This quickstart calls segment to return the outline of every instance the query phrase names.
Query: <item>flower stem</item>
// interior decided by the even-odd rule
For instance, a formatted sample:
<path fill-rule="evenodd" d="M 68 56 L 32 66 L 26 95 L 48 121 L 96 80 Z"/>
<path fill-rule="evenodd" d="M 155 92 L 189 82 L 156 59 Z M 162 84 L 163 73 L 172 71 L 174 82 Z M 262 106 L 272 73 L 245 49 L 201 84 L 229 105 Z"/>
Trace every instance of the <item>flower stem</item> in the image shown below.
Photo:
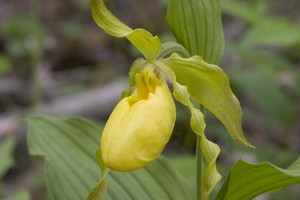
<path fill-rule="evenodd" d="M 200 143 L 201 145 L 201 138 L 198 134 L 197 136 L 196 143 L 196 200 L 203 200 L 203 194 L 204 194 L 202 190 L 202 186 L 203 168 L 203 155 L 202 153 Z"/>
<path fill-rule="evenodd" d="M 201 149 L 201 136 L 199 135 L 197 135 L 196 142 L 196 200 L 204 200 L 204 193 L 202 185 L 203 177 L 203 153 Z M 200 106 L 200 110 L 201 110 L 203 114 L 205 114 L 205 110 L 203 106 L 201 104 Z"/>

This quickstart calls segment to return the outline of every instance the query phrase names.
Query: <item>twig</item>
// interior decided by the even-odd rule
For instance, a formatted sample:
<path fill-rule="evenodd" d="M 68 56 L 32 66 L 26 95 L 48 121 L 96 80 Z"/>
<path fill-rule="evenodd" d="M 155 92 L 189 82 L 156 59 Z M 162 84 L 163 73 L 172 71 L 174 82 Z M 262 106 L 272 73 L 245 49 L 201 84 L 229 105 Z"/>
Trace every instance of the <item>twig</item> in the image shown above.
<path fill-rule="evenodd" d="M 102 87 L 89 90 L 76 95 L 68 96 L 64 97 L 60 97 L 48 103 L 41 105 L 40 112 L 36 114 L 48 114 L 57 116 L 68 115 L 77 115 L 87 117 L 106 117 L 112 110 L 114 106 L 117 102 L 120 96 L 122 91 L 127 88 L 127 83 L 124 79 L 120 81 L 111 83 Z M 20 118 L 28 116 L 32 114 L 29 109 L 27 110 L 23 110 L 17 113 L 8 113 L 0 115 L 0 139 L 8 135 L 16 133 L 21 127 L 19 120 Z"/>

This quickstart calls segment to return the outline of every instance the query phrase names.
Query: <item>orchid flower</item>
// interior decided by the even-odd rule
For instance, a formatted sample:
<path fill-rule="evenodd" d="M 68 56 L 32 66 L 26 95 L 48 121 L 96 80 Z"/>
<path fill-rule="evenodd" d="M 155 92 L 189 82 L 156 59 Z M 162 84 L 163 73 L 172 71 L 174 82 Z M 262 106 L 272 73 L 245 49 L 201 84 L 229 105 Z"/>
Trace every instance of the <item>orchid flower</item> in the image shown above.
<path fill-rule="evenodd" d="M 233 139 L 247 146 L 251 146 L 244 137 L 242 129 L 242 112 L 239 102 L 231 90 L 228 77 L 220 67 L 207 63 L 198 55 L 190 57 L 186 50 L 178 44 L 173 44 L 176 48 L 172 47 L 171 43 L 161 44 L 160 39 L 144 29 L 131 29 L 112 14 L 106 7 L 102 0 L 91 0 L 92 15 L 96 23 L 109 35 L 121 38 L 125 37 L 145 56 L 136 60 L 133 64 L 129 73 L 130 87 L 124 98 L 118 103 L 109 118 L 102 134 L 100 149 L 102 159 L 105 166 L 113 170 L 127 172 L 141 168 L 158 157 L 169 140 L 174 126 L 176 114 L 175 105 L 172 96 L 179 102 L 188 107 L 191 113 L 190 124 L 193 131 L 201 137 L 201 143 L 200 147 L 207 165 L 203 175 L 203 182 L 201 186 L 207 197 L 222 177 L 216 167 L 216 161 L 220 151 L 218 145 L 208 140 L 204 134 L 205 124 L 203 113 L 191 103 L 192 98 L 211 112 L 222 122 Z"/>

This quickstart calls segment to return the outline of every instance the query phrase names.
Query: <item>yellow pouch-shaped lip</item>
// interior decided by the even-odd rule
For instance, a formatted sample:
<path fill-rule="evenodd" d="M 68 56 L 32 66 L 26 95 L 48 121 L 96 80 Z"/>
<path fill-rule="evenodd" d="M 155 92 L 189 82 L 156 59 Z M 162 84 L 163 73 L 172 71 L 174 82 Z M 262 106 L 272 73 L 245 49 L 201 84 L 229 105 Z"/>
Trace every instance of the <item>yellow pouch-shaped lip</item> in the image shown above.
<path fill-rule="evenodd" d="M 101 149 L 103 161 L 108 168 L 118 171 L 126 172 L 127 171 L 132 171 L 143 167 L 158 157 L 169 140 L 172 133 L 175 121 L 176 115 L 175 105 L 170 91 L 165 80 L 161 80 L 157 79 L 152 69 L 145 68 L 142 72 L 135 75 L 136 83 L 137 87 L 131 96 L 122 99 L 117 105 L 110 116 L 103 131 L 101 142 Z"/>

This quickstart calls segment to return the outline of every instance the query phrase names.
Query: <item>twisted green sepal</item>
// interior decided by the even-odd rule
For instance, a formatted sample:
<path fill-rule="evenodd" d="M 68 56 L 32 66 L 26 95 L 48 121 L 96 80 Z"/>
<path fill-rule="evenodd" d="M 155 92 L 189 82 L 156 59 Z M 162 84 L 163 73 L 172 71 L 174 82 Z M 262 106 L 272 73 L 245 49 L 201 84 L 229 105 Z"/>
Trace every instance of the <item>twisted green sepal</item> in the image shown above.
<path fill-rule="evenodd" d="M 96 158 L 100 169 L 101 171 L 102 176 L 100 180 L 95 187 L 90 193 L 87 199 L 88 200 L 104 200 L 107 190 L 106 176 L 108 175 L 109 170 L 105 165 L 102 160 L 101 151 L 99 150 L 97 150 L 96 154 Z"/>
<path fill-rule="evenodd" d="M 217 170 L 216 163 L 217 158 L 220 152 L 220 149 L 218 145 L 208 140 L 205 135 L 204 132 L 205 125 L 203 113 L 198 109 L 195 108 L 190 100 L 190 96 L 186 86 L 183 86 L 175 82 L 174 91 L 173 93 L 176 100 L 189 107 L 191 114 L 190 122 L 192 130 L 201 137 L 201 142 L 200 146 L 205 160 L 207 164 L 207 166 L 204 171 L 203 176 L 203 180 L 201 183 L 202 191 L 204 192 L 203 196 L 205 200 L 209 199 L 210 194 L 220 180 L 221 176 Z"/>
<path fill-rule="evenodd" d="M 177 82 L 175 75 L 172 70 L 165 65 L 161 61 L 156 61 L 155 64 L 163 70 L 171 80 L 173 87 L 173 94 L 176 100 L 188 107 L 191 113 L 190 124 L 193 131 L 201 137 L 201 151 L 203 152 L 204 158 L 207 164 L 203 176 L 203 182 L 201 183 L 202 191 L 204 192 L 203 196 L 205 200 L 208 199 L 212 191 L 220 180 L 221 176 L 216 167 L 216 161 L 218 156 L 220 152 L 220 149 L 218 145 L 212 142 L 207 139 L 204 133 L 205 126 L 206 126 L 203 113 L 198 109 L 196 109 L 190 100 L 190 95 L 188 91 L 188 87 L 182 85 Z"/>
<path fill-rule="evenodd" d="M 253 147 L 247 141 L 243 134 L 242 127 L 242 111 L 239 102 L 231 90 L 228 77 L 218 66 L 206 63 L 200 56 L 194 56 L 188 59 L 180 57 L 178 54 L 174 53 L 169 57 L 160 61 L 172 69 L 176 75 L 176 81 L 184 85 L 188 86 L 188 93 L 202 105 L 213 113 L 225 126 L 232 137 L 239 142 L 247 146 Z"/>
<path fill-rule="evenodd" d="M 102 0 L 91 0 L 90 5 L 92 13 L 94 20 L 106 33 L 115 37 L 126 37 L 144 56 L 148 60 L 153 60 L 158 57 L 161 50 L 161 42 L 157 36 L 152 36 L 152 34 L 145 30 L 140 28 L 134 30 L 129 27 L 122 22 L 111 13 L 106 7 Z"/>

